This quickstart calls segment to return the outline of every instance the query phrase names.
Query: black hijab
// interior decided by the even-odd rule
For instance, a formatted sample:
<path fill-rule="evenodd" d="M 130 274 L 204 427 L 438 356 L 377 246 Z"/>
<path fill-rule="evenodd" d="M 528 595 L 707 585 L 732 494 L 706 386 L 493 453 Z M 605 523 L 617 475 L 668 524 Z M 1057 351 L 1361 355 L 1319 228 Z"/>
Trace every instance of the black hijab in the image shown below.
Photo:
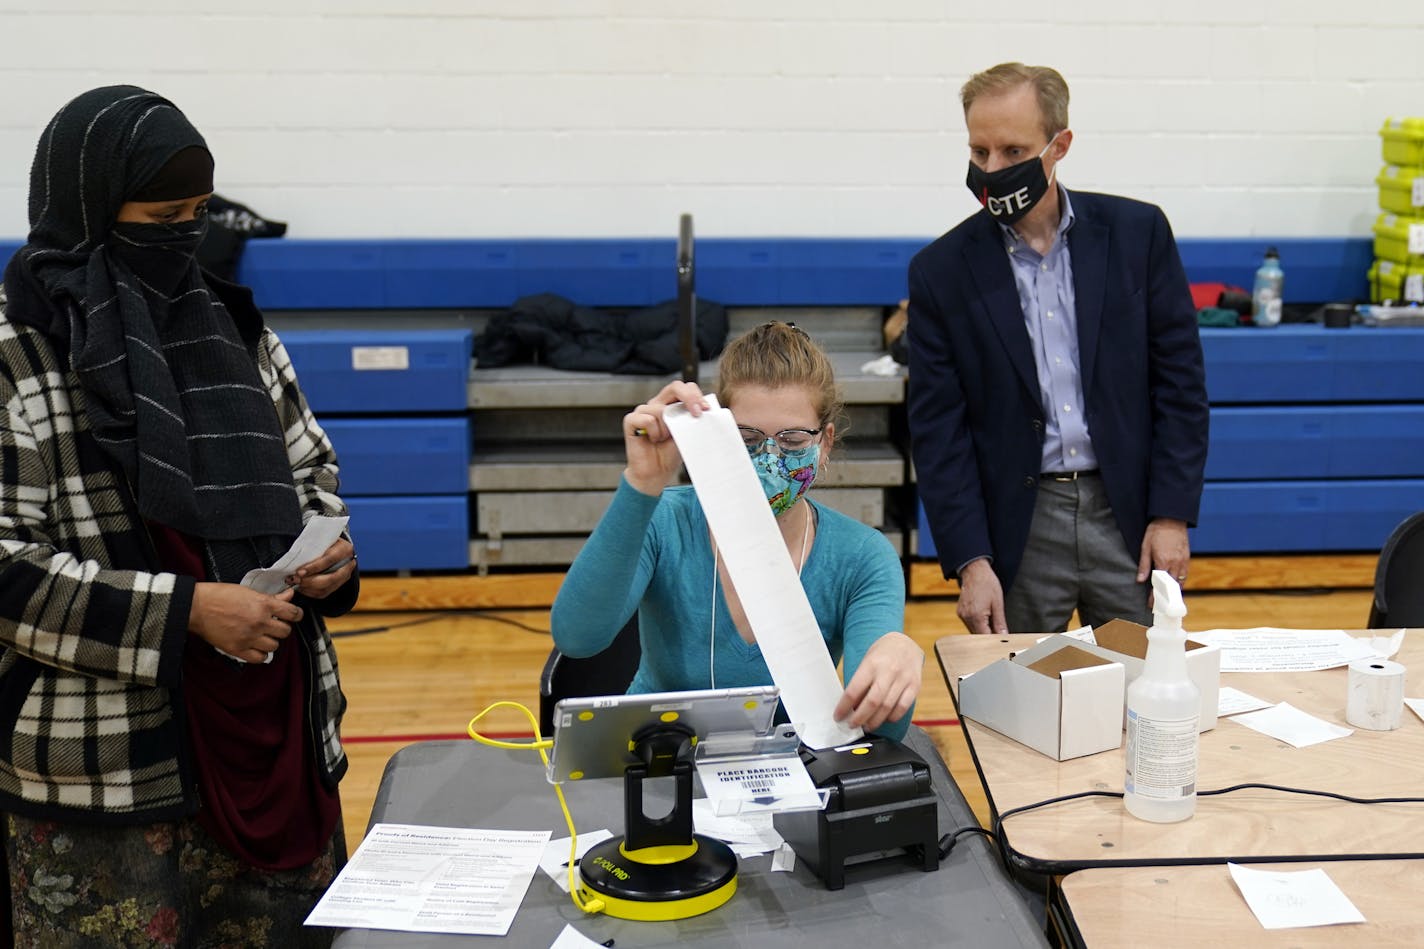
<path fill-rule="evenodd" d="M 133 199 L 196 197 L 171 193 L 193 187 L 210 187 L 201 172 L 212 165 L 204 140 L 172 102 L 134 86 L 111 86 L 88 91 L 61 108 L 41 137 L 31 172 L 29 239 L 6 267 L 7 318 L 42 330 L 66 358 L 84 389 L 84 411 L 94 438 L 125 477 L 143 517 L 205 541 L 209 578 L 235 582 L 251 567 L 271 563 L 301 530 L 301 514 L 280 424 L 255 363 L 263 325 L 249 293 L 204 276 L 194 259 L 205 221 L 165 224 L 115 222 L 121 205 Z"/>

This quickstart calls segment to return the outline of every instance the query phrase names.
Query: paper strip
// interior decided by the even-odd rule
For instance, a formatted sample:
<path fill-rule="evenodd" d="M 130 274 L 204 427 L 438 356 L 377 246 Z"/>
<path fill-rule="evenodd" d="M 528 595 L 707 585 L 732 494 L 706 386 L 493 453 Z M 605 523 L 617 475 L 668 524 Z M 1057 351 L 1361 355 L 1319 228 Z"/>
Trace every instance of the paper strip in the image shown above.
<path fill-rule="evenodd" d="M 723 408 L 709 395 L 710 409 L 694 419 L 681 404 L 668 407 L 663 419 L 675 440 L 723 560 L 790 719 L 803 743 L 818 750 L 861 738 L 863 731 L 835 721 L 831 715 L 843 689 L 815 618 L 730 411 Z"/>

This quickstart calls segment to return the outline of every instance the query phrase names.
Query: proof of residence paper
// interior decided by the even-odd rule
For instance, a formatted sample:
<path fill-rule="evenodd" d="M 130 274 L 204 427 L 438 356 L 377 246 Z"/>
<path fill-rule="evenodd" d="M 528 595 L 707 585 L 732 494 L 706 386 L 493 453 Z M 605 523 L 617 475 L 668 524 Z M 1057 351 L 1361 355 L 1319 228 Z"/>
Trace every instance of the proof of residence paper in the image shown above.
<path fill-rule="evenodd" d="M 714 396 L 706 396 L 711 408 L 695 418 L 681 405 L 668 406 L 663 418 L 676 443 L 735 589 L 793 726 L 804 743 L 815 750 L 856 741 L 864 732 L 835 721 L 832 712 L 844 691 L 814 615 L 730 411 L 719 406 Z"/>
<path fill-rule="evenodd" d="M 506 935 L 528 888 L 551 832 L 506 831 L 378 823 L 369 833 L 304 923 L 311 926 L 486 935 Z"/>

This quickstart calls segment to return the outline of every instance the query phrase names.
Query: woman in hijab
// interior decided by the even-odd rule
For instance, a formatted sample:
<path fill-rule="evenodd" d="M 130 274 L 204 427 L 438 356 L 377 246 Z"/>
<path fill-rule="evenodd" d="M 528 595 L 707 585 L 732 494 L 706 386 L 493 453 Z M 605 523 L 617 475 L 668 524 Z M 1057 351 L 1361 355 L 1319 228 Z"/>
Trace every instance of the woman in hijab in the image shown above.
<path fill-rule="evenodd" d="M 31 173 L 29 239 L 5 268 L 0 309 L 0 798 L 16 945 L 328 945 L 331 931 L 302 929 L 303 920 L 345 859 L 337 784 L 347 765 L 337 732 L 344 707 L 332 644 L 321 619 L 350 609 L 359 590 L 353 547 L 345 536 L 289 577 L 286 591 L 272 596 L 239 584 L 246 573 L 280 558 L 312 516 L 344 516 L 333 449 L 306 405 L 287 355 L 245 290 L 204 274 L 195 263 L 214 164 L 203 139 L 171 101 L 136 87 L 113 86 L 85 92 L 62 108 L 42 134 Z"/>

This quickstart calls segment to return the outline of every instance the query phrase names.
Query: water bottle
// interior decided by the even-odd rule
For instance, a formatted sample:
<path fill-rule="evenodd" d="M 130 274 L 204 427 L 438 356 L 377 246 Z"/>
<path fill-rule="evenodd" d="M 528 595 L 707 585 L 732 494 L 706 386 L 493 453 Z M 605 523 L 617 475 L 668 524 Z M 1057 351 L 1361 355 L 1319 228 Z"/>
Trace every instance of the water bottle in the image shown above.
<path fill-rule="evenodd" d="M 1258 326 L 1277 326 L 1281 320 L 1282 296 L 1284 275 L 1280 264 L 1278 252 L 1275 247 L 1268 247 L 1262 264 L 1255 272 L 1252 296 L 1253 308 L 1253 323 Z"/>
<path fill-rule="evenodd" d="M 1189 676 L 1186 663 L 1186 637 L 1181 623 L 1186 611 L 1179 585 L 1166 570 L 1152 570 L 1154 622 L 1147 634 L 1148 648 L 1143 670 L 1127 690 L 1127 741 L 1124 803 L 1128 812 L 1139 819 L 1161 823 L 1181 821 L 1194 815 L 1196 800 L 1200 705 L 1200 692 Z"/>

